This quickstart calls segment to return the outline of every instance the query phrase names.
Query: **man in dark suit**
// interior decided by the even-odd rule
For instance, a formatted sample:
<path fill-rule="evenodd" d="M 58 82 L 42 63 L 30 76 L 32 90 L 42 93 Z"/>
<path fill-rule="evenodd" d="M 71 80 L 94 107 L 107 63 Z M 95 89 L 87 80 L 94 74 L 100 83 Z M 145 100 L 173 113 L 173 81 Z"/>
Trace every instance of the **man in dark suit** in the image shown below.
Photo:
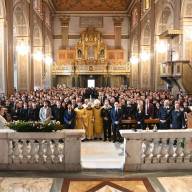
<path fill-rule="evenodd" d="M 119 131 L 120 129 L 120 125 L 122 117 L 122 113 L 120 108 L 119 110 L 119 104 L 120 103 L 116 102 L 115 101 L 114 106 L 111 111 L 112 128 L 113 132 L 113 142 L 120 141 L 118 142 L 122 142 L 123 140 L 121 136 Z"/>
<path fill-rule="evenodd" d="M 110 118 L 111 110 L 111 106 L 109 105 L 109 101 L 107 100 L 105 100 L 104 105 L 101 111 L 101 115 L 103 119 L 103 124 L 104 136 L 104 140 L 105 142 L 108 138 L 109 141 L 111 141 L 111 116 Z"/>
<path fill-rule="evenodd" d="M 57 100 L 56 105 L 53 109 L 53 113 L 52 111 L 53 115 L 53 118 L 57 121 L 59 121 L 62 125 L 63 123 L 63 110 L 61 106 L 61 102 L 59 100 L 58 102 Z"/>
<path fill-rule="evenodd" d="M 169 100 L 165 100 L 164 102 L 164 106 L 160 107 L 159 113 L 160 125 L 160 129 L 169 129 L 170 127 L 171 110 L 171 109 L 169 105 Z"/>
<path fill-rule="evenodd" d="M 32 108 L 29 108 L 29 113 L 28 111 L 29 115 L 29 121 L 39 121 L 39 108 L 37 108 L 37 106 L 35 102 L 32 103 Z"/>
<path fill-rule="evenodd" d="M 145 118 L 149 119 L 147 118 L 153 118 L 154 116 L 154 106 L 150 101 L 148 98 L 145 100 Z"/>
<path fill-rule="evenodd" d="M 28 121 L 29 120 L 28 107 L 27 103 L 24 103 L 23 108 L 20 109 L 19 116 L 19 120 L 26 121 Z"/>
<path fill-rule="evenodd" d="M 75 127 L 75 113 L 73 109 L 72 110 L 72 105 L 69 103 L 67 106 L 67 110 L 64 111 L 64 118 L 63 116 L 64 122 L 64 127 L 67 129 L 74 129 Z"/>
<path fill-rule="evenodd" d="M 177 101 L 175 104 L 175 108 L 171 113 L 171 128 L 176 129 L 180 129 L 185 128 L 185 124 L 184 113 L 182 110 L 181 112 L 180 105 Z"/>

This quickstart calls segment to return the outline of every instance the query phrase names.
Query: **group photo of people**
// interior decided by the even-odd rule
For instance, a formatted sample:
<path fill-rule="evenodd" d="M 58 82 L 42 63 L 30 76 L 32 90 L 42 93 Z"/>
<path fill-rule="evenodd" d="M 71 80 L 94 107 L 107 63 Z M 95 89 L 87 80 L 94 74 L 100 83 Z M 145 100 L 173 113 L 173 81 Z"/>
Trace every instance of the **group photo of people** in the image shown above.
<path fill-rule="evenodd" d="M 121 129 L 128 129 L 132 128 L 145 130 L 147 126 L 145 122 L 146 119 L 158 119 L 159 121 L 155 126 L 159 129 L 182 129 L 187 128 L 187 115 L 191 112 L 192 100 L 192 96 L 186 95 L 181 91 L 174 97 L 169 91 L 155 91 L 127 88 L 108 88 L 56 88 L 45 90 L 38 90 L 30 92 L 17 92 L 9 97 L 1 96 L 0 101 L 0 128 L 6 127 L 7 122 L 18 121 L 36 121 L 47 122 L 54 120 L 63 125 L 65 129 L 85 129 L 85 137 L 82 141 L 100 140 L 118 142 L 123 142 L 120 132 Z M 135 125 L 130 125 L 124 126 L 122 123 L 123 120 L 135 120 Z"/>

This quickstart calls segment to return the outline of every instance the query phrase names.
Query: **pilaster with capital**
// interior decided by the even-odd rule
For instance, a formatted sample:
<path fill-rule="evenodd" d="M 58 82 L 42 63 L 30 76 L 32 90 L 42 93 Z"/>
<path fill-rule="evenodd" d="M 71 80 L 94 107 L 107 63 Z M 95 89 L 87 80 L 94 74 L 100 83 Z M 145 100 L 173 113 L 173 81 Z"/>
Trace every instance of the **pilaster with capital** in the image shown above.
<path fill-rule="evenodd" d="M 69 37 L 68 39 L 69 31 L 69 27 L 70 17 L 66 16 L 62 17 L 60 19 L 61 24 L 62 38 L 62 47 L 60 48 L 67 48 L 69 45 Z"/>

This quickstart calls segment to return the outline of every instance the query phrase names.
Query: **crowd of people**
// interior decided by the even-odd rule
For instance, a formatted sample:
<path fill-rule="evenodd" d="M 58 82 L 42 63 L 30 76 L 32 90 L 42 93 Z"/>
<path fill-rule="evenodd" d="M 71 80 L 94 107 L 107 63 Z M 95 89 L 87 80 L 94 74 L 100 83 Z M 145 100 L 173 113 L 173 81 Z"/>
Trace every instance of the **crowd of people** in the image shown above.
<path fill-rule="evenodd" d="M 157 125 L 158 129 L 179 129 L 186 128 L 187 114 L 191 112 L 189 105 L 192 106 L 192 97 L 179 92 L 177 96 L 173 96 L 170 92 L 164 90 L 160 91 L 155 91 L 127 88 L 129 89 L 118 88 L 54 88 L 47 90 L 38 90 L 30 92 L 17 92 L 9 97 L 1 96 L 0 101 L 0 127 L 6 126 L 5 123 L 18 120 L 25 121 L 40 121 L 47 122 L 51 120 L 59 121 L 67 129 L 85 129 L 86 135 L 86 140 L 107 140 L 115 142 L 121 142 L 122 140 L 119 130 L 122 128 L 121 123 L 122 119 L 135 119 L 136 123 L 135 128 L 140 129 L 146 129 L 145 119 L 150 119 L 157 118 L 161 121 Z"/>

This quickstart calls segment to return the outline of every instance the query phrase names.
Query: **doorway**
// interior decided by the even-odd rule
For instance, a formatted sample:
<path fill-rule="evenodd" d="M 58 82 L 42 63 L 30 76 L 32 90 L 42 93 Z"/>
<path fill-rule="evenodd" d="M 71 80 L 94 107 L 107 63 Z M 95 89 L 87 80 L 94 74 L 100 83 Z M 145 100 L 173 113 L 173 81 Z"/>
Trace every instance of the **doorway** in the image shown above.
<path fill-rule="evenodd" d="M 88 79 L 87 82 L 87 87 L 90 88 L 95 88 L 95 79 Z"/>

